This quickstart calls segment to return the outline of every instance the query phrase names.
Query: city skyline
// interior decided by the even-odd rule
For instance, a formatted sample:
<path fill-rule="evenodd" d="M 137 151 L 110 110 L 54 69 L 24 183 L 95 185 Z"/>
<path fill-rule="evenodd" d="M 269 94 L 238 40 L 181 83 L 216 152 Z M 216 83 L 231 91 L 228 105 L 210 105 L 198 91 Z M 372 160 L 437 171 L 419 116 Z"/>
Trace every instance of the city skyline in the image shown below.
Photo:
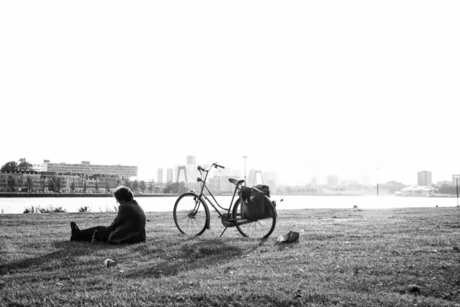
<path fill-rule="evenodd" d="M 372 175 L 366 174 L 351 176 L 350 175 L 332 171 L 326 171 L 327 168 L 312 167 L 307 171 L 298 176 L 292 177 L 286 180 L 286 176 L 282 172 L 251 167 L 250 162 L 247 168 L 248 183 L 250 184 L 251 178 L 250 172 L 257 171 L 261 171 L 271 179 L 276 178 L 277 185 L 283 185 L 302 186 L 312 184 L 325 185 L 330 185 L 330 176 L 338 177 L 334 179 L 335 185 L 341 186 L 343 183 L 356 182 L 363 185 L 377 185 L 377 179 L 379 183 L 385 183 L 391 181 L 401 182 L 405 185 L 421 185 L 425 182 L 436 184 L 439 182 L 452 182 L 454 173 L 450 174 L 446 173 L 445 178 L 429 170 L 418 170 L 414 173 L 410 175 L 411 179 L 406 181 L 400 180 L 389 172 L 382 176 L 380 168 L 375 168 Z M 169 178 L 173 178 L 172 182 L 176 182 L 177 170 L 177 166 L 188 166 L 188 173 L 189 181 L 193 181 L 198 174 L 195 170 L 196 165 L 204 166 L 212 163 L 199 163 L 200 159 L 193 155 L 188 154 L 183 156 L 182 163 L 175 163 L 174 167 L 156 167 L 154 172 L 143 172 L 139 169 L 141 174 L 149 173 L 147 176 L 138 175 L 136 178 L 140 180 L 153 180 L 159 183 L 167 183 Z M 221 174 L 227 176 L 231 173 L 234 177 L 244 178 L 244 173 L 243 166 L 237 167 L 229 167 L 225 165 L 228 168 Z M 49 161 L 52 163 L 64 163 L 69 167 L 74 164 L 78 166 L 80 163 L 60 161 L 60 162 Z M 98 166 L 90 161 L 81 161 L 81 164 L 93 165 Z M 27 161 L 35 165 L 42 165 L 36 161 L 31 161 L 26 158 Z M 420 179 L 421 174 L 428 177 L 430 179 Z M 2 161 L 2 165 L 10 161 Z M 113 163 L 112 165 L 119 165 L 122 163 Z M 245 156 L 248 164 L 249 157 Z M 210 176 L 214 176 L 213 171 Z M 181 179 L 184 178 L 182 173 Z M 97 163 L 103 165 L 105 163 Z"/>
<path fill-rule="evenodd" d="M 312 2 L 283 2 L 258 1 L 231 3 L 199 2 L 181 2 L 180 9 L 172 2 L 146 2 L 135 5 L 108 2 L 80 3 L 28 2 L 26 11 L 20 2 L 8 1 L 1 4 L 0 19 L 3 47 L 0 51 L 1 144 L 0 159 L 5 162 L 26 157 L 32 164 L 48 159 L 54 162 L 78 163 L 87 160 L 95 164 L 138 165 L 140 178 L 155 179 L 157 168 L 173 167 L 192 153 L 202 165 L 218 162 L 229 168 L 244 170 L 242 156 L 248 156 L 246 168 L 279 173 L 281 182 L 288 184 L 310 180 L 312 167 L 320 170 L 320 175 L 336 174 L 343 179 L 359 179 L 368 174 L 371 182 L 393 180 L 409 184 L 417 183 L 417 172 L 425 170 L 432 172 L 432 182 L 451 180 L 452 174 L 460 174 L 457 143 L 454 137 L 459 115 L 454 111 L 460 100 L 460 56 L 460 41 L 456 39 L 460 25 L 460 2 L 448 1 L 440 3 L 410 0 L 377 2 L 354 1 Z"/>

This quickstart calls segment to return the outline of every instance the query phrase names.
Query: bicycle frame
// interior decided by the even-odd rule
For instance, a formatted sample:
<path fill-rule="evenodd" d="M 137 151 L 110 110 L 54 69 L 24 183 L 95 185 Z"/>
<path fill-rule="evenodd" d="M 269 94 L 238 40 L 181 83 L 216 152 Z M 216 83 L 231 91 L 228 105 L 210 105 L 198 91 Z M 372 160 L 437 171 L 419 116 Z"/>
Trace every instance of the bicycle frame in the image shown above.
<path fill-rule="evenodd" d="M 204 180 L 201 178 L 197 178 L 198 182 L 202 182 L 202 185 L 201 190 L 199 194 L 195 191 L 193 190 L 189 192 L 195 193 L 196 196 L 200 199 L 200 198 L 206 200 L 208 205 L 209 203 L 218 214 L 221 219 L 223 218 L 223 215 L 217 207 L 218 207 L 222 210 L 227 210 L 227 214 L 230 214 L 233 207 L 234 202 L 236 194 L 239 190 L 239 186 L 237 185 L 236 185 L 230 204 L 229 208 L 225 208 L 221 206 L 220 206 L 219 202 L 215 199 L 214 195 L 211 190 L 207 187 L 206 183 L 209 172 L 210 169 L 216 164 L 214 162 L 208 170 L 204 170 L 206 174 Z M 204 192 L 205 188 L 209 194 L 212 198 L 212 200 L 209 198 L 207 196 Z M 235 220 L 227 219 L 230 222 Z M 194 211 L 199 209 L 197 207 Z M 200 169 L 200 174 L 202 175 L 201 171 Z M 199 204 L 199 202 L 196 203 Z"/>

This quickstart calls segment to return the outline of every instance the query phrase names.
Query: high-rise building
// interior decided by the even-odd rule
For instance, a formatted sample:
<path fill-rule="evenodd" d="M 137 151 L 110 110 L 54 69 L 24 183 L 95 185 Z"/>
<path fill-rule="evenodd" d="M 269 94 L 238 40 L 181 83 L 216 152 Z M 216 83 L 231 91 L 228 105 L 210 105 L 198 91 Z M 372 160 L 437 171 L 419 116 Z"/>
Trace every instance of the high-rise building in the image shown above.
<path fill-rule="evenodd" d="M 418 172 L 418 185 L 421 186 L 431 186 L 432 184 L 432 173 L 429 171 L 422 171 Z"/>
<path fill-rule="evenodd" d="M 191 156 L 187 156 L 187 165 L 196 165 L 197 163 L 196 164 L 196 160 L 195 156 L 189 155 Z"/>
<path fill-rule="evenodd" d="M 361 185 L 366 186 L 371 186 L 370 179 L 369 175 L 362 175 L 361 178 Z"/>
<path fill-rule="evenodd" d="M 311 188 L 315 188 L 319 185 L 318 184 L 316 177 L 312 177 L 311 179 L 310 186 L 311 184 Z"/>
<path fill-rule="evenodd" d="M 162 168 L 158 168 L 157 171 L 157 183 L 163 183 L 163 170 Z"/>
<path fill-rule="evenodd" d="M 339 180 L 338 176 L 334 174 L 331 174 L 327 176 L 327 185 L 330 187 L 337 187 L 339 184 Z"/>
<path fill-rule="evenodd" d="M 166 180 L 168 183 L 172 183 L 173 181 L 173 170 L 172 168 L 168 168 L 167 171 L 167 178 Z"/>

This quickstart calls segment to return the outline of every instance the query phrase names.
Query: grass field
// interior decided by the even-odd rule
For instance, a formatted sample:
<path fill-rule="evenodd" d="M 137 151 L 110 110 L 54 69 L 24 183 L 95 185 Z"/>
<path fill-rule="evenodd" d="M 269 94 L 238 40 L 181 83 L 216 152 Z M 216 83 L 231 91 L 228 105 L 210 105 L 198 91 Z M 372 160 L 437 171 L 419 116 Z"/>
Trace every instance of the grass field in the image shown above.
<path fill-rule="evenodd" d="M 103 243 L 70 242 L 70 221 L 74 221 L 82 228 L 98 225 L 107 225 L 114 219 L 116 213 L 65 213 L 0 215 L 0 306 L 436 306 L 460 306 L 460 208 L 413 208 L 393 210 L 310 210 L 280 211 L 276 229 L 268 240 L 260 241 L 241 237 L 235 228 L 230 229 L 219 239 L 223 229 L 216 214 L 212 214 L 212 228 L 199 237 L 190 237 L 179 234 L 172 219 L 172 213 L 147 213 L 147 240 L 145 244 L 114 246 Z M 290 230 L 300 232 L 300 242 L 291 244 L 278 244 L 275 239 Z M 108 257 L 118 263 L 108 268 L 102 264 Z"/>

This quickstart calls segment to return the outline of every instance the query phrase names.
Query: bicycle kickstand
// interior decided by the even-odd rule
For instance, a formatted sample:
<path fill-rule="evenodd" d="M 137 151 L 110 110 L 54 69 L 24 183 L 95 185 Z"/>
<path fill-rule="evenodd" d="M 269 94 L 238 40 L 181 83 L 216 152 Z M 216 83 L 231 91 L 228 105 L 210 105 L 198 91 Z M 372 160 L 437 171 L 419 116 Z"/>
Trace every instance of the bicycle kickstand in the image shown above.
<path fill-rule="evenodd" d="M 225 228 L 221 234 L 220 237 L 222 237 L 222 236 L 228 227 L 225 227 Z"/>

